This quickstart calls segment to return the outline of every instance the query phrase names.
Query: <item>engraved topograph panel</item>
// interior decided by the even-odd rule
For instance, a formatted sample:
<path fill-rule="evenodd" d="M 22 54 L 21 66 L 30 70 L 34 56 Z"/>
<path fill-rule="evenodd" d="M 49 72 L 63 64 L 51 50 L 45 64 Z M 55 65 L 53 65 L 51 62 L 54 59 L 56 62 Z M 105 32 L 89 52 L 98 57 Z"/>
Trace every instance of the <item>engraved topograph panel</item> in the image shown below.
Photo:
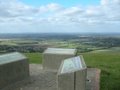
<path fill-rule="evenodd" d="M 61 73 L 67 73 L 76 71 L 81 69 L 82 68 L 82 64 L 80 58 L 81 57 L 74 57 L 76 58 L 71 58 L 64 61 L 63 66 L 61 70 Z"/>

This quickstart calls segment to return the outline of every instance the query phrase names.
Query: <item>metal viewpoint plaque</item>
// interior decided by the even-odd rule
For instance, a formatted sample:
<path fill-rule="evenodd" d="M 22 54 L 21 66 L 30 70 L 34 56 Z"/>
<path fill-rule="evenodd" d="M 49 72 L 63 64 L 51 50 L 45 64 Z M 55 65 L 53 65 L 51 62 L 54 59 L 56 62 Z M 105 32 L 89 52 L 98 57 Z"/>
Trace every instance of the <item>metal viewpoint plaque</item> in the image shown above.
<path fill-rule="evenodd" d="M 82 64 L 80 58 L 81 57 L 76 57 L 72 58 L 65 60 L 63 66 L 61 70 L 61 73 L 66 73 L 73 72 L 82 68 Z"/>

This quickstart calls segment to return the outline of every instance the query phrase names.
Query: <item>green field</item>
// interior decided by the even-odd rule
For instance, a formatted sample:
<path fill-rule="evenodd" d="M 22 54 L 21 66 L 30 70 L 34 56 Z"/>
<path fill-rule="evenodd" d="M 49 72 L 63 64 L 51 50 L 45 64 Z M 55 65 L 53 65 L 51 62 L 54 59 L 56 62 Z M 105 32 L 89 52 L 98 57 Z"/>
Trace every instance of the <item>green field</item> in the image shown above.
<path fill-rule="evenodd" d="M 41 64 L 42 62 L 42 54 L 40 53 L 23 53 L 29 58 L 30 62 L 30 63 Z"/>
<path fill-rule="evenodd" d="M 102 73 L 101 71 L 101 89 L 99 90 L 120 90 L 120 53 L 104 53 L 106 52 L 102 53 L 101 52 L 99 53 L 84 53 L 83 55 L 85 60 L 88 67 L 92 67 L 101 69 Z"/>
<path fill-rule="evenodd" d="M 120 90 L 120 52 L 114 52 L 114 53 L 106 51 L 102 51 L 98 52 L 100 51 L 96 52 L 98 51 L 94 52 L 84 53 L 81 55 L 83 55 L 86 63 L 88 67 L 92 67 L 101 69 L 102 73 L 101 71 L 101 89 L 99 90 Z M 39 64 L 42 62 L 42 54 L 40 53 L 25 53 L 25 55 L 29 57 L 30 61 L 30 63 L 34 63 Z"/>

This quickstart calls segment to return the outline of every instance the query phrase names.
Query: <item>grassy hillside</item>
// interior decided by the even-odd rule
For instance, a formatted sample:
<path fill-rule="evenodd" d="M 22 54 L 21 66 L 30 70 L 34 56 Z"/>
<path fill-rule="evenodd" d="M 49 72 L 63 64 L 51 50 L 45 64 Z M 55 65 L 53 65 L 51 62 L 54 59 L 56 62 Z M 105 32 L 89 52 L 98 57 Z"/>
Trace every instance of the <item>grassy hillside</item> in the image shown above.
<path fill-rule="evenodd" d="M 120 90 L 120 52 L 115 52 L 114 50 L 114 53 L 106 51 L 107 50 L 103 51 L 105 50 L 101 51 L 99 53 L 99 51 L 87 53 L 83 53 L 82 56 L 83 54 L 86 63 L 88 67 L 100 68 L 102 70 L 101 77 L 101 90 Z M 30 61 L 30 63 L 35 63 L 37 64 L 42 62 L 42 54 L 40 53 L 25 53 L 25 55 L 29 57 Z"/>
<path fill-rule="evenodd" d="M 42 54 L 40 53 L 23 53 L 29 58 L 30 62 L 30 63 L 41 64 L 42 62 Z"/>
<path fill-rule="evenodd" d="M 108 53 L 109 52 L 105 53 L 100 52 L 98 53 L 84 53 L 83 55 L 86 62 L 87 66 L 91 67 L 100 68 L 102 70 L 101 77 L 101 90 L 120 90 L 120 53 L 110 53 L 112 52 Z"/>

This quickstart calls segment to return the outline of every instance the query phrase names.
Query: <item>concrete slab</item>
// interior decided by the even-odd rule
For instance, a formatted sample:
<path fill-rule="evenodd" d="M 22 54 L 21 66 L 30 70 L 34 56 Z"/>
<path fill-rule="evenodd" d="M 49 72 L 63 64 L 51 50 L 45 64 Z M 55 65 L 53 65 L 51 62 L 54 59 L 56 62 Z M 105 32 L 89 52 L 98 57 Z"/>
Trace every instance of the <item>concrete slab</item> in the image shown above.
<path fill-rule="evenodd" d="M 25 79 L 27 80 L 22 81 L 10 86 L 3 89 L 1 90 L 57 90 L 57 85 L 56 78 L 57 80 L 56 75 L 58 73 L 53 72 L 45 71 L 42 70 L 42 65 L 36 64 L 31 64 L 30 67 L 30 77 L 31 75 L 30 79 Z M 87 83 L 87 89 L 85 90 L 99 90 L 100 70 L 98 69 L 92 68 L 88 68 L 87 71 L 88 75 L 87 76 L 89 80 L 90 81 L 86 81 Z"/>
<path fill-rule="evenodd" d="M 43 69 L 47 71 L 53 71 L 57 72 L 59 68 L 62 61 L 67 58 L 74 57 L 76 55 L 77 51 L 76 49 L 71 49 L 57 48 L 49 48 L 45 50 L 43 54 Z"/>
<path fill-rule="evenodd" d="M 88 80 L 86 84 L 87 87 L 86 90 L 100 90 L 100 76 L 101 70 L 96 68 L 88 68 L 87 71 L 87 76 Z"/>
<path fill-rule="evenodd" d="M 82 69 L 84 70 L 80 70 L 75 73 L 75 80 L 76 78 L 75 83 L 75 90 L 86 90 L 86 81 L 87 73 L 87 69 Z"/>
<path fill-rule="evenodd" d="M 68 73 L 60 75 L 58 75 L 57 80 L 58 81 L 57 84 L 57 90 L 74 90 L 74 86 L 75 88 L 74 84 L 75 82 L 74 78 L 75 76 L 73 71 L 72 73 Z"/>
<path fill-rule="evenodd" d="M 29 77 L 29 63 L 27 58 L 23 55 L 21 53 L 15 52 L 16 53 L 12 53 L 1 55 L 0 56 L 0 90 L 5 87 L 11 84 L 13 84 L 19 81 L 24 80 L 24 79 Z"/>

